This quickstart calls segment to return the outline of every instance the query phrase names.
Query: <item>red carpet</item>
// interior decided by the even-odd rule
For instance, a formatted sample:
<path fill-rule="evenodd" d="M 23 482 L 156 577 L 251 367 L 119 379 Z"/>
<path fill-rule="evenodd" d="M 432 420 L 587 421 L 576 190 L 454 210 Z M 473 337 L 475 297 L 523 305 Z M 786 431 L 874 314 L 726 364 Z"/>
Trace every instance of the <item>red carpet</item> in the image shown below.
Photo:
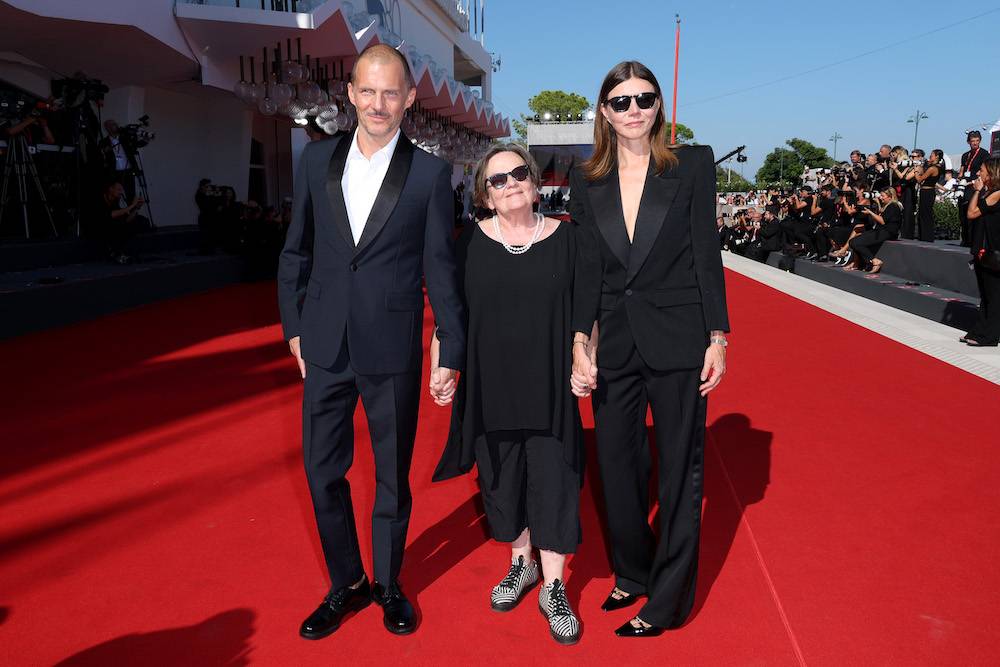
<path fill-rule="evenodd" d="M 581 644 L 566 649 L 552 643 L 532 600 L 508 615 L 489 611 L 487 593 L 505 568 L 506 549 L 487 540 L 473 477 L 430 484 L 449 413 L 425 402 L 412 475 L 415 506 L 402 582 L 424 619 L 417 634 L 399 639 L 382 630 L 379 610 L 371 607 L 326 640 L 309 643 L 296 637 L 298 625 L 327 587 L 299 455 L 299 380 L 278 333 L 273 285 L 240 286 L 147 307 L 100 320 L 0 344 L 3 437 L 0 478 L 0 665 L 266 665 L 531 663 L 562 659 L 582 664 L 840 665 L 849 664 L 996 665 L 998 658 L 995 600 L 1000 584 L 996 514 L 1000 493 L 996 430 L 1000 388 L 740 276 L 728 275 L 733 329 L 729 374 L 710 404 L 704 527 L 697 608 L 686 627 L 651 641 L 624 641 L 610 635 L 629 613 L 604 614 L 597 608 L 612 584 L 591 483 L 584 489 L 584 544 L 569 565 L 568 588 L 585 627 Z M 373 491 L 370 445 L 359 438 L 352 478 L 364 546 Z"/>

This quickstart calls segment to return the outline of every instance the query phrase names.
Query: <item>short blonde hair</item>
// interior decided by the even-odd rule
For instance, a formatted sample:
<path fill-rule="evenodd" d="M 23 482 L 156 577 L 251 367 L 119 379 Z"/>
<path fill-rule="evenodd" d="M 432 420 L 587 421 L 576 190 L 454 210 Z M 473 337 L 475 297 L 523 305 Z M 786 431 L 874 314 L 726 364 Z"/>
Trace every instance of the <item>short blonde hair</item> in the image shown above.
<path fill-rule="evenodd" d="M 540 173 L 536 162 L 527 150 L 521 145 L 514 143 L 497 143 L 492 146 L 476 165 L 474 180 L 473 202 L 477 207 L 488 208 L 488 199 L 486 183 L 487 177 L 486 171 L 489 161 L 498 154 L 508 152 L 513 153 L 522 159 L 529 170 L 529 176 L 536 189 L 540 187 Z"/>

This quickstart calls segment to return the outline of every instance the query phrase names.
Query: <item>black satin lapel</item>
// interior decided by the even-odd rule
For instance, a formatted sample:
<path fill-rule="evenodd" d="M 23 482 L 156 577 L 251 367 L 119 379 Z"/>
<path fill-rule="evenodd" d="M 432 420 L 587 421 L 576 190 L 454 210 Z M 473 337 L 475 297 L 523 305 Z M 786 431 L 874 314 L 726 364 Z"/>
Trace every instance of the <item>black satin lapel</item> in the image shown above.
<path fill-rule="evenodd" d="M 414 149 L 413 144 L 405 135 L 401 133 L 389 165 L 388 170 L 378 193 L 355 252 L 360 253 L 365 247 L 371 243 L 385 225 L 394 209 L 405 184 L 412 161 Z"/>
<path fill-rule="evenodd" d="M 588 193 L 595 216 L 595 222 L 602 235 L 613 253 L 624 268 L 629 266 L 630 244 L 625 227 L 617 169 L 613 169 L 611 174 L 603 179 L 589 184 Z"/>
<path fill-rule="evenodd" d="M 343 238 L 352 249 L 355 245 L 350 226 L 342 184 L 342 180 L 347 158 L 354 135 L 344 135 L 339 139 L 331 157 L 328 169 L 327 182 L 326 186 L 329 200 L 332 206 L 335 225 Z"/>
<path fill-rule="evenodd" d="M 647 174 L 636 222 L 626 278 L 626 284 L 632 281 L 642 267 L 649 255 L 663 226 L 666 217 L 679 189 L 680 179 L 672 177 L 659 177 L 653 174 Z"/>

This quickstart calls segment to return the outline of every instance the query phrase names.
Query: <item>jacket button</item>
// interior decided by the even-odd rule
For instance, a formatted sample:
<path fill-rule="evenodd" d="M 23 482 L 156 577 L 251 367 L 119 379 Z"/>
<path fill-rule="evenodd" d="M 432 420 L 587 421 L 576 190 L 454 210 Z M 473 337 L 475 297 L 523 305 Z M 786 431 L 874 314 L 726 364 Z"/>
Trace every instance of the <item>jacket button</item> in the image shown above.
<path fill-rule="evenodd" d="M 358 266 L 356 263 L 352 263 L 350 266 L 350 270 L 353 272 L 357 272 L 358 270 Z"/>
<path fill-rule="evenodd" d="M 630 289 L 626 289 L 625 291 L 625 295 L 627 296 L 631 296 L 633 293 L 634 292 Z"/>

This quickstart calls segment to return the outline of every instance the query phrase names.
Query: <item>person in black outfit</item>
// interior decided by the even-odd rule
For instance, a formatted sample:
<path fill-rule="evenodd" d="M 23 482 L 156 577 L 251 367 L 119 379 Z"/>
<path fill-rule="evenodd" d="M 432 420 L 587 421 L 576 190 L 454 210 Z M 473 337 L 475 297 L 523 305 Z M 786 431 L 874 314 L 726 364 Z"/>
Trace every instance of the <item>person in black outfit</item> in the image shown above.
<path fill-rule="evenodd" d="M 903 171 L 899 173 L 900 198 L 903 208 L 903 220 L 901 224 L 901 238 L 908 239 L 916 239 L 916 215 L 917 211 L 919 182 L 916 178 L 917 172 L 922 166 L 925 156 L 923 149 L 913 149 L 910 154 L 910 164 L 904 167 Z"/>
<path fill-rule="evenodd" d="M 694 604 L 701 516 L 703 459 L 707 394 L 717 387 L 725 370 L 725 332 L 729 329 L 722 264 L 714 218 L 716 202 L 714 156 L 709 145 L 669 147 L 660 86 L 643 64 L 628 60 L 613 67 L 600 86 L 593 157 L 571 171 L 571 217 L 592 240 L 583 254 L 602 283 L 585 301 L 591 321 L 598 320 L 596 367 L 584 348 L 590 332 L 583 326 L 575 332 L 573 388 L 577 396 L 593 392 L 598 460 L 602 477 L 616 584 L 602 607 L 608 611 L 627 607 L 643 596 L 649 597 L 636 616 L 615 630 L 618 637 L 654 636 L 684 623 Z M 651 459 L 645 420 L 648 406 L 652 409 L 659 470 L 659 539 L 648 524 Z"/>
<path fill-rule="evenodd" d="M 917 223 L 919 240 L 926 242 L 933 242 L 935 238 L 935 223 L 933 207 L 937 195 L 936 186 L 944 168 L 944 155 L 942 149 L 933 149 L 926 163 L 918 166 L 914 172 L 914 179 L 918 185 Z"/>
<path fill-rule="evenodd" d="M 857 262 L 861 269 L 873 273 L 880 272 L 883 262 L 875 257 L 884 241 L 897 239 L 902 218 L 902 206 L 897 200 L 895 188 L 889 187 L 879 192 L 878 199 L 879 211 L 874 210 L 870 207 L 865 207 L 861 209 L 862 214 L 861 219 L 867 218 L 875 227 L 852 238 L 848 244 L 857 257 Z"/>
<path fill-rule="evenodd" d="M 813 259 L 820 262 L 825 262 L 829 260 L 829 254 L 832 250 L 830 232 L 837 219 L 837 206 L 833 185 L 823 185 L 820 190 L 820 195 L 814 199 L 811 208 L 811 213 L 816 223 L 812 246 L 816 254 Z"/>
<path fill-rule="evenodd" d="M 796 244 L 802 244 L 807 259 L 812 259 L 818 256 L 819 252 L 815 245 L 814 233 L 815 227 L 811 214 L 815 197 L 813 190 L 810 186 L 803 186 L 799 191 L 798 196 L 793 195 L 789 200 L 788 216 L 781 223 L 786 246 L 790 248 Z"/>
<path fill-rule="evenodd" d="M 540 578 L 532 547 L 539 548 L 543 581 L 538 600 L 552 636 L 560 644 L 575 644 L 580 637 L 580 625 L 566 598 L 563 570 L 567 555 L 575 552 L 580 541 L 579 501 L 584 455 L 578 403 L 566 381 L 571 372 L 573 328 L 591 328 L 592 321 L 574 322 L 574 295 L 599 289 L 599 274 L 577 275 L 577 240 L 574 225 L 531 212 L 540 180 L 539 169 L 525 149 L 515 144 L 497 144 L 478 162 L 474 192 L 477 203 L 490 209 L 494 216 L 464 229 L 456 245 L 459 282 L 468 314 L 466 365 L 457 389 L 447 444 L 433 479 L 451 479 L 477 465 L 481 492 L 493 538 L 512 546 L 505 576 L 491 591 L 491 608 L 509 612 Z M 436 367 L 438 341 L 432 337 L 431 366 Z M 435 399 L 441 405 L 451 401 L 448 395 Z"/>
<path fill-rule="evenodd" d="M 978 177 L 982 165 L 989 157 L 989 151 L 981 147 L 982 134 L 978 131 L 972 131 L 967 134 L 967 140 L 970 150 L 962 154 L 960 170 L 958 174 L 958 180 L 970 182 Z M 958 212 L 961 225 L 961 245 L 971 247 L 971 236 L 969 232 L 967 213 L 973 189 L 968 187 L 958 203 Z"/>
<path fill-rule="evenodd" d="M 141 231 L 148 230 L 148 220 L 138 213 L 145 203 L 141 196 L 135 196 L 130 203 L 126 203 L 124 188 L 120 182 L 112 181 L 105 184 L 91 216 L 90 223 L 94 225 L 95 235 L 105 243 L 111 260 L 120 264 L 130 264 L 133 260 L 130 251 L 131 241 Z"/>
<path fill-rule="evenodd" d="M 969 203 L 968 215 L 970 227 L 970 239 L 974 265 L 981 298 L 977 322 L 971 331 L 960 339 L 970 346 L 997 346 L 1000 341 L 1000 269 L 984 266 L 985 254 L 1000 251 L 1000 158 L 989 158 L 981 164 L 977 179 L 973 184 L 973 194 Z"/>
<path fill-rule="evenodd" d="M 332 583 L 329 593 L 300 626 L 300 637 L 318 640 L 336 631 L 345 617 L 373 602 L 381 607 L 383 626 L 394 635 L 416 631 L 416 612 L 398 584 L 413 501 L 409 481 L 421 388 L 424 282 L 438 327 L 441 354 L 429 385 L 437 395 L 448 390 L 465 362 L 464 310 L 457 287 L 453 241 L 452 165 L 417 148 L 399 129 L 406 109 L 415 102 L 416 90 L 407 60 L 395 49 L 376 43 L 367 47 L 356 60 L 347 93 L 357 109 L 358 125 L 353 133 L 305 144 L 295 185 L 292 218 L 277 268 L 278 300 L 284 337 L 304 381 L 302 402 L 304 462 L 324 559 Z M 348 474 L 354 455 L 354 417 L 359 398 L 364 405 L 374 458 L 374 479 L 361 480 L 375 488 L 372 516 L 372 556 L 375 582 L 369 583 L 359 546 Z"/>

